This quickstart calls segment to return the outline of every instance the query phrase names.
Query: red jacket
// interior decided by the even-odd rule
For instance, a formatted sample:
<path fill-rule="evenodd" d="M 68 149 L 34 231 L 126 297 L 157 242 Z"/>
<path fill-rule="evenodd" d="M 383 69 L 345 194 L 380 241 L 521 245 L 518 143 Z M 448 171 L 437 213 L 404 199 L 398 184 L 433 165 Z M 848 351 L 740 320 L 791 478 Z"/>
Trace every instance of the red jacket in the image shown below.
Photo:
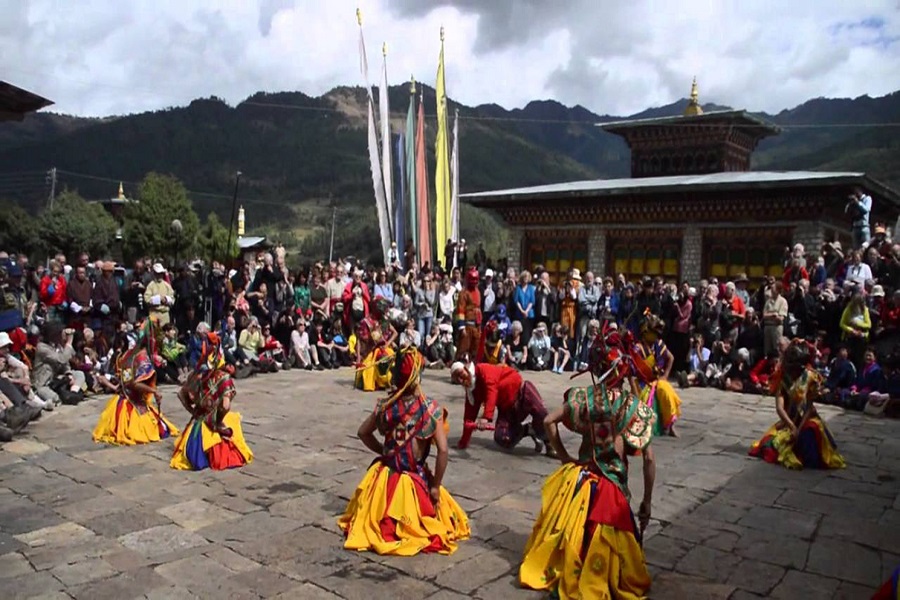
<path fill-rule="evenodd" d="M 513 406 L 517 400 L 523 383 L 522 377 L 516 369 L 510 367 L 483 363 L 475 365 L 475 383 L 473 391 L 474 402 L 477 407 L 484 405 L 483 417 L 489 421 L 493 419 L 495 407 L 502 411 Z"/>
<path fill-rule="evenodd" d="M 46 306 L 58 306 L 63 304 L 67 298 L 67 283 L 65 278 L 61 274 L 54 280 L 49 275 L 45 275 L 41 280 L 40 289 L 40 299 Z M 50 291 L 50 285 L 56 286 L 52 294 Z"/>
<path fill-rule="evenodd" d="M 354 281 L 350 280 L 346 285 L 342 293 L 341 300 L 343 307 L 343 319 L 346 326 L 349 327 L 351 323 L 352 306 Z M 369 317 L 369 312 L 370 296 L 368 287 L 365 283 L 359 282 L 362 294 L 364 317 Z"/>

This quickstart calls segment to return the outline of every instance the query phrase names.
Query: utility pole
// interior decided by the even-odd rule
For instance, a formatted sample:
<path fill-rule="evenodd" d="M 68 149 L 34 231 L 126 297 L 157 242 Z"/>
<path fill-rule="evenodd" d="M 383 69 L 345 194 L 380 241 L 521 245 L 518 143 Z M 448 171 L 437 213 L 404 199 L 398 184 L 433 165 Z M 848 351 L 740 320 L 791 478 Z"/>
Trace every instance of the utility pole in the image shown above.
<path fill-rule="evenodd" d="M 57 171 L 56 167 L 52 167 L 47 173 L 47 179 L 50 184 L 49 202 L 49 206 L 52 211 L 54 203 L 57 180 Z"/>
<path fill-rule="evenodd" d="M 333 211 L 331 233 L 330 245 L 329 256 L 329 265 L 333 259 L 334 237 L 335 233 L 336 213 L 336 206 L 332 201 L 333 207 Z"/>

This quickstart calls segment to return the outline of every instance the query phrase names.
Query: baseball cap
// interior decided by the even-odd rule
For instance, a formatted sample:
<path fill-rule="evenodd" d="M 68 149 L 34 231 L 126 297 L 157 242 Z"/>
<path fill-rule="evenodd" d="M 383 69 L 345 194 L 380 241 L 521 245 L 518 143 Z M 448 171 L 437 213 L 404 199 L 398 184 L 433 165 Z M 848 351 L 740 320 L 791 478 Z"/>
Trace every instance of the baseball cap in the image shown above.
<path fill-rule="evenodd" d="M 0 348 L 8 346 L 12 344 L 12 340 L 7 332 L 0 332 Z"/>
<path fill-rule="evenodd" d="M 484 276 L 487 277 L 492 277 L 494 276 L 494 272 L 492 269 L 488 268 L 489 269 L 486 269 Z"/>
<path fill-rule="evenodd" d="M 160 263 L 154 263 L 152 267 L 153 272 L 158 274 L 162 274 L 166 273 L 166 270 L 164 266 Z"/>

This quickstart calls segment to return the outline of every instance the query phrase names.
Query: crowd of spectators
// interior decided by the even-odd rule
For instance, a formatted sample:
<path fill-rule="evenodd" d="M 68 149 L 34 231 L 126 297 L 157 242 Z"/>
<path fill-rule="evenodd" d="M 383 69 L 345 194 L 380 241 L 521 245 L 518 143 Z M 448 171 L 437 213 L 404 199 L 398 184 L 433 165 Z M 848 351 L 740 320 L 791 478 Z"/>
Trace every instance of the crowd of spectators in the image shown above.
<path fill-rule="evenodd" d="M 900 244 L 893 244 L 882 227 L 876 227 L 872 239 L 845 253 L 839 242 L 830 242 L 809 254 L 800 244 L 786 251 L 783 274 L 752 281 L 745 275 L 679 283 L 648 277 L 629 283 L 624 275 L 599 277 L 573 269 L 559 282 L 541 267 L 521 271 L 488 262 L 480 243 L 471 262 L 457 253 L 458 268 L 373 268 L 350 257 L 294 269 L 288 267 L 281 247 L 229 270 L 220 264 L 184 263 L 171 273 L 160 260 L 140 259 L 129 270 L 110 261 L 93 261 L 83 253 L 71 264 L 63 254 L 36 266 L 25 256 L 0 251 L 0 440 L 6 440 L 29 422 L 60 403 L 78 403 L 88 394 L 116 391 L 115 356 L 134 342 L 139 324 L 148 317 L 159 325 L 158 365 L 161 382 L 181 383 L 196 363 L 211 332 L 221 340 L 226 360 L 238 377 L 291 368 L 323 370 L 360 365 L 355 327 L 379 305 L 378 317 L 390 323 L 396 332 L 391 344 L 419 346 L 433 369 L 448 366 L 456 358 L 459 324 L 454 322 L 457 295 L 463 288 L 463 271 L 473 266 L 479 271 L 484 333 L 477 359 L 524 369 L 560 373 L 584 368 L 592 340 L 605 325 L 637 332 L 646 314 L 655 314 L 666 322 L 665 341 L 675 358 L 672 372 L 682 386 L 699 385 L 744 392 L 764 392 L 784 339 L 803 337 L 816 347 L 816 366 L 827 376 L 827 400 L 856 409 L 900 395 L 900 354 L 894 351 L 900 332 Z"/>

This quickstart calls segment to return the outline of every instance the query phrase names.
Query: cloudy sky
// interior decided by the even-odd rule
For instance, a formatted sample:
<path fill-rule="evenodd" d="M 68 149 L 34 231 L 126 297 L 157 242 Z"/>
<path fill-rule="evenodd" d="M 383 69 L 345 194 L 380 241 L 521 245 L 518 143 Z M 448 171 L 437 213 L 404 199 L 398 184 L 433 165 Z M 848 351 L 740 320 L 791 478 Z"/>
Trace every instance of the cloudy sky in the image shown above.
<path fill-rule="evenodd" d="M 130 113 L 185 104 L 194 98 L 216 95 L 234 104 L 256 91 L 299 90 L 316 96 L 339 84 L 360 84 L 355 7 L 362 7 L 372 80 L 379 75 L 382 42 L 387 42 L 390 83 L 400 84 L 412 74 L 433 86 L 441 25 L 445 27 L 449 95 L 468 105 L 493 102 L 512 109 L 535 99 L 553 98 L 568 105 L 580 104 L 598 113 L 625 115 L 687 96 L 692 76 L 698 76 L 702 100 L 774 113 L 814 97 L 878 96 L 900 89 L 900 0 L 633 0 L 291 0 L 0 0 L 0 78 L 53 99 L 59 112 L 95 116 Z"/>

